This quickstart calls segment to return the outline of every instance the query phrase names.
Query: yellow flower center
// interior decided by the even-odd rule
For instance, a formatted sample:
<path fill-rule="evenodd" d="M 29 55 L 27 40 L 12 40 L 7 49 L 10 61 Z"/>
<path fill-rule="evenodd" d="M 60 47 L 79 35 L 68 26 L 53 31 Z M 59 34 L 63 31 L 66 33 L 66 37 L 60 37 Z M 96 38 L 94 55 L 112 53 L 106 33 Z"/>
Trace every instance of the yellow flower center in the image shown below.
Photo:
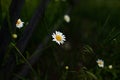
<path fill-rule="evenodd" d="M 101 65 L 104 63 L 100 61 L 97 63 Z"/>
<path fill-rule="evenodd" d="M 19 20 L 17 20 L 16 24 L 20 24 L 22 22 Z"/>
<path fill-rule="evenodd" d="M 56 35 L 56 40 L 61 41 L 62 39 L 63 38 L 59 35 Z"/>

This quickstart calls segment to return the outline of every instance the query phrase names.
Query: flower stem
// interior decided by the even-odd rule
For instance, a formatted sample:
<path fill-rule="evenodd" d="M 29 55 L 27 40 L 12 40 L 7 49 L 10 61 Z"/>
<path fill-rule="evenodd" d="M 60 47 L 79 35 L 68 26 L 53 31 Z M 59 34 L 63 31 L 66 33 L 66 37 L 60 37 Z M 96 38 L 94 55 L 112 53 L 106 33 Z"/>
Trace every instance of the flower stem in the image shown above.
<path fill-rule="evenodd" d="M 16 44 L 12 43 L 10 44 L 16 49 L 19 54 L 28 65 L 30 69 L 31 69 L 34 74 L 36 74 L 35 70 L 33 68 L 26 58 L 24 57 L 20 51 L 15 45 Z"/>

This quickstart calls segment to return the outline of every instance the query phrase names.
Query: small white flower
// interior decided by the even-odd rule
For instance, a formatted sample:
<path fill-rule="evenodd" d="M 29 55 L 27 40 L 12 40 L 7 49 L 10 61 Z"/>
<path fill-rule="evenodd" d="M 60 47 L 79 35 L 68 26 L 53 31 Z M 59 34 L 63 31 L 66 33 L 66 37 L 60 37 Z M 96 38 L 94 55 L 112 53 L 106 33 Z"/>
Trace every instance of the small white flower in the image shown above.
<path fill-rule="evenodd" d="M 111 69 L 114 67 L 111 65 L 109 65 L 108 68 Z"/>
<path fill-rule="evenodd" d="M 24 22 L 21 21 L 21 19 L 18 19 L 16 22 L 16 27 L 20 29 L 21 28 L 23 27 Z"/>
<path fill-rule="evenodd" d="M 69 66 L 65 66 L 65 69 L 68 70 L 69 68 Z"/>
<path fill-rule="evenodd" d="M 104 66 L 104 61 L 101 59 L 99 59 L 95 62 L 97 62 L 98 66 L 103 68 Z"/>
<path fill-rule="evenodd" d="M 68 24 L 70 22 L 70 18 L 69 15 L 65 14 L 67 15 L 64 15 L 64 19 Z"/>
<path fill-rule="evenodd" d="M 53 33 L 52 37 L 54 42 L 55 40 L 60 46 L 60 42 L 62 45 L 64 42 L 65 40 L 66 42 L 65 35 L 62 35 L 64 34 L 58 31 L 57 30 L 55 33 Z"/>
<path fill-rule="evenodd" d="M 12 34 L 12 36 L 15 40 L 17 38 L 17 34 Z"/>

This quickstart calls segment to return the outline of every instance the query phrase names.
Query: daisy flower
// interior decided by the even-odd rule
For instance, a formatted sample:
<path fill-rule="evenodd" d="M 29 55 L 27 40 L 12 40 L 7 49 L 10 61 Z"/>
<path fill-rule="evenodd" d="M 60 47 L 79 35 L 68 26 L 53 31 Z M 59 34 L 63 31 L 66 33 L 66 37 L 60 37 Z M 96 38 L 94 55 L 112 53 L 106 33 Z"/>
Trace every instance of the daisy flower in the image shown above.
<path fill-rule="evenodd" d="M 64 15 L 64 19 L 68 24 L 70 22 L 70 18 L 69 15 L 65 14 L 67 15 Z"/>
<path fill-rule="evenodd" d="M 59 45 L 64 43 L 65 40 L 66 42 L 65 35 L 62 35 L 64 34 L 58 31 L 56 31 L 56 32 L 52 34 L 53 41 L 57 42 Z"/>
<path fill-rule="evenodd" d="M 18 19 L 16 22 L 16 27 L 20 29 L 21 28 L 23 27 L 24 22 L 21 21 L 21 19 Z"/>
<path fill-rule="evenodd" d="M 101 59 L 99 59 L 95 62 L 97 62 L 98 66 L 103 68 L 104 66 L 104 61 Z"/>
<path fill-rule="evenodd" d="M 109 65 L 108 68 L 111 69 L 114 67 L 111 65 Z"/>

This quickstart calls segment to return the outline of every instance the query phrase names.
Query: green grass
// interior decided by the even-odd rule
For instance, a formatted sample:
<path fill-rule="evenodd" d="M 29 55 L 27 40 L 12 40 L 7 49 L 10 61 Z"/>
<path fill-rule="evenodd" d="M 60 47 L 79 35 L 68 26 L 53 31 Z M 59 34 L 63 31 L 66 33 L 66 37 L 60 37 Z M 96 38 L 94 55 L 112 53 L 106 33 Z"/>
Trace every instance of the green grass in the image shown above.
<path fill-rule="evenodd" d="M 11 80 L 17 79 L 18 80 L 119 80 L 120 71 L 120 61 L 119 63 L 120 54 L 119 56 L 120 50 L 120 5 L 120 1 L 118 0 L 77 0 L 80 2 L 74 3 L 74 0 L 66 0 L 65 2 L 61 0 L 55 1 L 56 0 L 51 0 L 48 4 L 42 19 L 39 19 L 38 24 L 37 24 L 35 29 L 32 34 L 25 49 L 22 53 L 18 46 L 16 45 L 18 42 L 24 34 L 23 33 L 30 21 L 36 10 L 38 10 L 39 3 L 43 1 L 42 0 L 38 1 L 38 0 L 31 1 L 29 0 L 25 0 L 25 4 L 23 6 L 19 16 L 24 23 L 24 27 L 21 29 L 16 29 L 16 34 L 18 35 L 18 39 L 13 39 L 12 36 L 7 36 L 11 38 L 10 42 L 7 47 L 6 45 L 6 50 L 3 56 L 4 58 L 0 66 L 0 80 L 8 80 L 7 77 Z M 0 30 L 2 33 L 2 28 L 7 26 L 3 26 L 4 24 L 5 19 L 7 18 L 8 26 L 9 27 L 8 31 L 12 34 L 12 25 L 11 16 L 9 16 L 9 8 L 12 1 L 13 0 L 0 0 Z M 62 32 L 66 37 L 66 41 L 63 45 L 59 45 L 56 43 L 52 41 L 52 33 L 56 31 L 56 30 Z M 99 68 L 96 62 L 97 59 L 103 59 L 104 61 L 104 68 Z M 69 24 L 64 21 L 64 17 L 65 13 L 69 15 L 71 20 Z M 110 64 L 114 67 L 111 69 L 107 68 Z M 65 66 L 69 66 L 68 70 L 65 69 Z M 13 59 L 11 63 L 9 63 L 9 62 L 13 56 Z M 5 38 L 2 36 L 0 36 L 0 39 Z M 4 71 L 8 69 L 9 71 L 7 72 Z M 1 43 L 3 42 L 0 42 L 0 49 L 1 47 Z M 0 51 L 2 51 L 1 48 Z"/>

